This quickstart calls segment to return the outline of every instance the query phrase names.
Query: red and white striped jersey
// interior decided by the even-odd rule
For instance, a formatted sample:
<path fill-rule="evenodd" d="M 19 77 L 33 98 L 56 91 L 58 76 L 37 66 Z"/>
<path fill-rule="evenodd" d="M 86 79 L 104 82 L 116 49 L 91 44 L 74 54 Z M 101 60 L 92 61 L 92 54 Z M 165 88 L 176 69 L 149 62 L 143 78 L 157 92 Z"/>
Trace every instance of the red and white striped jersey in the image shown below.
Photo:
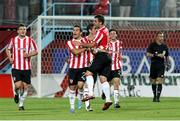
<path fill-rule="evenodd" d="M 77 55 L 73 54 L 72 51 L 74 49 L 78 49 L 82 48 L 79 46 L 75 46 L 73 43 L 73 41 L 78 41 L 80 40 L 71 39 L 73 40 L 67 41 L 67 46 L 70 52 L 70 59 L 69 68 L 77 69 L 81 68 L 88 67 L 87 58 L 87 51 L 81 53 Z M 80 41 L 80 42 L 84 43 L 86 41 L 82 38 Z"/>
<path fill-rule="evenodd" d="M 12 49 L 12 57 L 14 61 L 13 60 L 12 68 L 20 70 L 30 70 L 31 68 L 31 57 L 24 58 L 23 55 L 24 52 L 29 53 L 34 50 L 37 50 L 37 46 L 34 40 L 31 38 L 27 36 L 26 36 L 22 39 L 18 36 L 17 36 L 13 38 L 12 37 L 8 46 L 8 49 Z"/>
<path fill-rule="evenodd" d="M 122 49 L 122 41 L 116 40 L 117 41 L 112 42 L 114 41 L 110 41 L 109 44 L 109 48 L 110 54 L 112 59 L 111 70 L 117 70 L 121 68 L 122 66 L 122 51 L 121 53 Z"/>
<path fill-rule="evenodd" d="M 104 50 L 107 50 L 108 46 L 109 37 L 109 33 L 108 29 L 104 26 L 98 30 L 95 37 L 93 41 L 95 41 L 97 45 L 97 48 Z"/>
<path fill-rule="evenodd" d="M 93 55 L 91 50 L 88 50 L 87 53 L 87 61 L 88 65 L 90 65 L 94 58 L 94 55 Z M 88 38 L 88 36 L 84 37 L 85 42 L 87 43 L 91 43 L 91 42 Z"/>

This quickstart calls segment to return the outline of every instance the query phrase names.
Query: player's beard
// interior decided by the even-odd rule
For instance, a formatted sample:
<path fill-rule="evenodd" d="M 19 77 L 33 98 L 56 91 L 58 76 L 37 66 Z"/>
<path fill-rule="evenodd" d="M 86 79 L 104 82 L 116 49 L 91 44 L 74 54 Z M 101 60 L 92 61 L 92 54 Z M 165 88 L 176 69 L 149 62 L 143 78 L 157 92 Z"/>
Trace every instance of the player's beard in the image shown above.
<path fill-rule="evenodd" d="M 27 35 L 23 34 L 19 34 L 20 39 L 21 38 L 23 38 Z"/>

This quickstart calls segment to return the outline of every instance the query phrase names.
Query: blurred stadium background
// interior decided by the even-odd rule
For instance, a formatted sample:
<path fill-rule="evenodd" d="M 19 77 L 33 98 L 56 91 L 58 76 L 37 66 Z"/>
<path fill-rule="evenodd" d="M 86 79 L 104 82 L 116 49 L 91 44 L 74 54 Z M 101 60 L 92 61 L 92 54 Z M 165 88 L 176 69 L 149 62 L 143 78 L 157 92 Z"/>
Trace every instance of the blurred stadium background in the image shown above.
<path fill-rule="evenodd" d="M 89 22 L 93 19 L 93 15 L 97 14 L 101 14 L 105 15 L 107 28 L 114 28 L 118 30 L 118 39 L 123 41 L 123 74 L 121 78 L 121 91 L 120 93 L 122 97 L 127 97 L 131 96 L 136 97 L 152 97 L 151 89 L 148 77 L 149 69 L 149 61 L 145 56 L 146 49 L 148 45 L 154 39 L 156 31 L 164 31 L 166 34 L 166 41 L 170 50 L 171 64 L 171 68 L 166 74 L 166 79 L 162 93 L 162 96 L 167 97 L 180 97 L 180 49 L 180 19 L 178 18 L 180 15 L 180 0 L 0 0 L 0 36 L 1 34 L 0 43 L 0 97 L 13 97 L 12 86 L 11 79 L 10 81 L 11 66 L 5 53 L 5 49 L 8 43 L 10 38 L 16 35 L 16 26 L 20 23 L 25 23 L 28 27 L 28 35 L 34 38 L 38 44 L 39 54 L 37 58 L 33 58 L 32 63 L 33 67 L 32 68 L 32 85 L 28 96 L 37 97 L 44 97 L 48 96 L 53 97 L 67 97 L 68 81 L 66 74 L 68 67 L 66 60 L 68 56 L 68 51 L 66 47 L 66 41 L 72 38 L 72 27 L 76 24 L 80 24 L 84 30 L 83 34 L 86 35 L 85 29 Z M 99 96 L 101 92 L 97 83 L 95 88 L 96 96 Z M 169 6 L 174 11 L 166 11 Z M 134 88 L 129 88 L 130 86 Z"/>

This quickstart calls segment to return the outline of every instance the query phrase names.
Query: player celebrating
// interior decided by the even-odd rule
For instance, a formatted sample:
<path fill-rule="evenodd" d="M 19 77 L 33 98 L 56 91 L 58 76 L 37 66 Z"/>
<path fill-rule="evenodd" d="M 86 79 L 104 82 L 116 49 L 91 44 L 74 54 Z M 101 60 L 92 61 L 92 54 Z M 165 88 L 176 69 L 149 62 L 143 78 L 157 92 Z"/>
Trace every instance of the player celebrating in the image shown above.
<path fill-rule="evenodd" d="M 10 44 L 8 46 L 6 50 L 6 51 L 8 58 L 12 64 L 12 75 L 15 85 L 15 97 L 14 99 L 15 103 L 19 103 L 19 110 L 24 110 L 24 101 L 27 96 L 28 92 L 28 87 L 31 83 L 31 57 L 36 55 L 38 54 L 37 50 L 37 46 L 33 39 L 27 36 L 26 35 L 26 27 L 24 24 L 20 24 L 17 29 L 18 36 L 11 38 Z"/>
<path fill-rule="evenodd" d="M 111 81 L 113 81 L 114 87 L 114 100 L 115 102 L 114 107 L 116 108 L 120 108 L 119 101 L 119 94 L 120 78 L 121 73 L 122 61 L 122 41 L 117 40 L 117 31 L 115 29 L 111 29 L 110 31 L 109 29 L 110 36 L 109 51 L 110 54 L 112 59 L 111 70 L 111 72 L 108 80 Z"/>
<path fill-rule="evenodd" d="M 92 41 L 94 38 L 97 30 L 96 29 L 94 24 L 92 23 L 90 23 L 87 27 L 88 36 L 87 36 L 84 38 L 87 44 L 88 43 L 92 43 Z M 92 62 L 94 58 L 94 53 L 93 55 L 92 50 L 88 50 L 87 55 L 88 53 L 88 61 L 87 59 L 88 63 L 89 67 Z M 92 111 L 91 107 L 90 106 L 90 101 L 88 100 L 86 101 L 85 102 L 86 110 L 88 111 Z M 84 92 L 84 96 L 87 96 L 89 93 L 88 87 L 89 86 L 85 85 Z M 94 84 L 96 82 L 97 78 L 97 74 L 93 74 Z"/>
<path fill-rule="evenodd" d="M 70 108 L 70 112 L 73 113 L 75 112 L 75 105 L 74 107 L 75 102 L 75 98 L 77 86 L 78 83 L 79 92 L 77 93 L 83 94 L 83 89 L 82 91 L 84 84 L 84 80 L 81 78 L 83 74 L 86 70 L 87 65 L 86 61 L 87 59 L 86 48 L 82 48 L 81 46 L 77 46 L 72 42 L 78 42 L 82 43 L 83 42 L 83 38 L 81 37 L 82 31 L 81 27 L 77 25 L 75 25 L 73 29 L 73 38 L 72 40 L 67 42 L 67 46 L 70 52 L 69 72 L 70 81 L 69 82 L 69 92 Z"/>
<path fill-rule="evenodd" d="M 109 55 L 107 50 L 108 48 L 108 44 L 109 32 L 107 28 L 105 27 L 104 22 L 105 20 L 103 16 L 101 15 L 96 15 L 94 18 L 94 24 L 98 30 L 92 43 L 85 44 L 81 44 L 81 46 L 86 47 L 96 47 L 96 51 L 95 58 L 94 58 L 92 63 L 88 69 L 85 74 L 87 80 L 86 81 L 86 82 L 88 86 L 89 92 L 89 96 L 82 100 L 84 101 L 95 98 L 93 96 L 93 91 L 94 81 L 92 75 L 98 73 L 100 78 L 101 86 L 102 84 L 102 89 L 106 97 L 106 101 L 102 109 L 103 110 L 107 110 L 112 104 L 112 102 L 110 98 L 110 87 L 108 81 L 107 83 L 107 78 L 110 73 L 111 59 L 110 55 Z M 80 43 L 79 44 L 80 46 Z"/>

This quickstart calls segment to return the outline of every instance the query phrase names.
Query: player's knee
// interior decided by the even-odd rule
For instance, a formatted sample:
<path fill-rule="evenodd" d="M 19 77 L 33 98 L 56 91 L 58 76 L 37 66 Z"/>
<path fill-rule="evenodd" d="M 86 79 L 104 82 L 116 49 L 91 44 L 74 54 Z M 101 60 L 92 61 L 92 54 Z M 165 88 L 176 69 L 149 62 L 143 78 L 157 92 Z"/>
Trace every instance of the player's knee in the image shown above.
<path fill-rule="evenodd" d="M 20 88 L 24 88 L 22 89 L 27 90 L 29 88 L 30 84 L 25 83 L 27 82 L 22 82 L 22 87 Z"/>
<path fill-rule="evenodd" d="M 88 71 L 86 71 L 85 75 L 88 76 L 92 76 L 94 74 L 92 72 Z"/>
<path fill-rule="evenodd" d="M 76 85 L 71 85 L 69 86 L 70 90 L 76 90 Z"/>
<path fill-rule="evenodd" d="M 158 77 L 156 80 L 156 84 L 163 84 L 165 79 L 166 78 L 162 78 Z"/>
<path fill-rule="evenodd" d="M 15 88 L 20 89 L 22 88 L 22 82 L 21 81 L 17 81 L 15 84 Z"/>
<path fill-rule="evenodd" d="M 151 85 L 152 84 L 156 84 L 156 79 L 154 79 L 150 78 Z"/>
<path fill-rule="evenodd" d="M 102 75 L 99 76 L 100 80 L 101 83 L 107 82 L 107 77 L 106 77 Z"/>
<path fill-rule="evenodd" d="M 79 89 L 83 89 L 84 85 L 84 82 L 80 81 L 78 83 L 78 87 Z"/>
<path fill-rule="evenodd" d="M 114 87 L 119 87 L 120 83 L 120 79 L 118 77 L 114 77 L 116 78 L 113 78 Z"/>

